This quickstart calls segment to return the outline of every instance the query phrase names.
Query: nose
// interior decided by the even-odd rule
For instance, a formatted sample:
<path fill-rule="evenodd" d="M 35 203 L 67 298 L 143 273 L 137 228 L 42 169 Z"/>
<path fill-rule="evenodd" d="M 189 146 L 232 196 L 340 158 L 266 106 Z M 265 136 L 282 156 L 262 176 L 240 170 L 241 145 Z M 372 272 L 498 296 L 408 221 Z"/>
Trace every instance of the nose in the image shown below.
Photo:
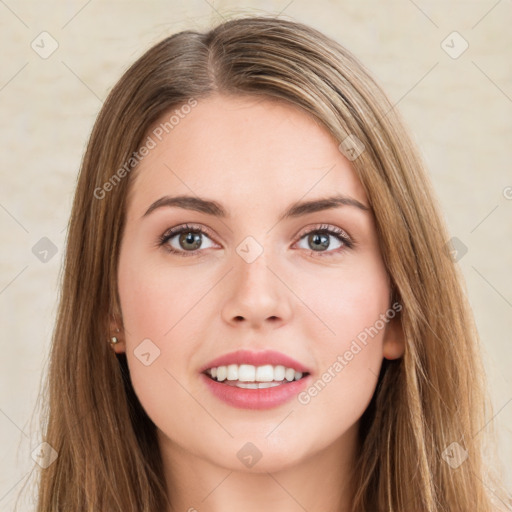
<path fill-rule="evenodd" d="M 235 267 L 230 275 L 227 293 L 222 304 L 222 317 L 224 321 L 232 325 L 246 324 L 250 327 L 257 329 L 265 328 L 266 325 L 277 327 L 290 321 L 292 314 L 292 306 L 293 294 L 286 284 L 286 278 L 282 273 L 272 267 L 264 252 L 256 260 L 249 263 L 235 254 Z"/>

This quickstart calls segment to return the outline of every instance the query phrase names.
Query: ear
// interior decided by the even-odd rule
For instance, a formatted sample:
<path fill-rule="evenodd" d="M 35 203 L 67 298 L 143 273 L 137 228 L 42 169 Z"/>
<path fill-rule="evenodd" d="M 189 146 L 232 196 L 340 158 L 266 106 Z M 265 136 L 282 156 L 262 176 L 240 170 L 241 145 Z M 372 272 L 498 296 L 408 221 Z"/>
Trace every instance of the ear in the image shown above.
<path fill-rule="evenodd" d="M 405 349 L 405 339 L 399 313 L 396 316 L 389 320 L 385 330 L 383 342 L 383 354 L 384 358 L 391 360 L 397 359 L 403 356 Z"/>
<path fill-rule="evenodd" d="M 110 314 L 110 322 L 109 343 L 111 347 L 115 353 L 123 353 L 126 351 L 125 336 L 123 325 L 119 314 Z M 114 336 L 118 340 L 115 344 L 111 341 Z"/>

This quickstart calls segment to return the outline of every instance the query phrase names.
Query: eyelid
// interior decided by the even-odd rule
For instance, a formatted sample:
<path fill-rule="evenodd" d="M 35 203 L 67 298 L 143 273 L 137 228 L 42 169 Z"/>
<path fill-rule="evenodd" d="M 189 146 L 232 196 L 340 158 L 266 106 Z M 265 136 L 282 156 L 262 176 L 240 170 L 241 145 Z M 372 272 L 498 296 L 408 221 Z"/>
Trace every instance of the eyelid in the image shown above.
<path fill-rule="evenodd" d="M 169 235 L 173 235 L 177 234 L 182 230 L 187 230 L 199 232 L 206 234 L 211 238 L 215 238 L 211 229 L 206 226 L 202 224 L 188 223 L 184 223 L 175 226 L 166 230 L 161 236 L 162 239 L 168 237 Z"/>
<path fill-rule="evenodd" d="M 345 230 L 336 226 L 328 224 L 313 224 L 301 229 L 294 237 L 302 238 L 306 235 L 312 232 L 333 232 L 337 234 L 341 237 L 345 238 L 350 242 L 354 242 L 352 236 Z"/>

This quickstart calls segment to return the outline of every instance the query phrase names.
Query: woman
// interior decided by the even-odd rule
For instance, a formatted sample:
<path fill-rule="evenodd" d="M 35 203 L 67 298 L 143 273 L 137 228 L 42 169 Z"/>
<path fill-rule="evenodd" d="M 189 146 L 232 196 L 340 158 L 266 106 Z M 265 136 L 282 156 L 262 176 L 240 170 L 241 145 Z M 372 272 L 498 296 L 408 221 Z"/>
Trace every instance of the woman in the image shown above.
<path fill-rule="evenodd" d="M 482 439 L 487 407 L 476 331 L 457 270 L 445 245 L 448 237 L 424 168 L 392 104 L 359 62 L 340 45 L 307 26 L 280 19 L 259 17 L 230 20 L 204 34 L 187 30 L 161 41 L 133 64 L 115 86 L 99 114 L 84 157 L 71 217 L 61 300 L 51 356 L 46 440 L 54 455 L 41 473 L 38 511 L 136 511 L 221 510 L 453 512 L 495 510 L 482 457 Z"/>

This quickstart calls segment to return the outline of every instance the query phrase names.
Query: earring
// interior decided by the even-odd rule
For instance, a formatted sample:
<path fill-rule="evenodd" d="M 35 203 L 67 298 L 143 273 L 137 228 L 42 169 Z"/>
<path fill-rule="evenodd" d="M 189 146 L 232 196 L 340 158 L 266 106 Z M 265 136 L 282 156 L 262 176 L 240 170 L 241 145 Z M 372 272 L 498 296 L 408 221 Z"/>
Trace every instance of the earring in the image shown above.
<path fill-rule="evenodd" d="M 112 336 L 110 340 L 110 343 L 113 345 L 117 344 L 119 341 L 117 337 L 116 336 Z M 120 332 L 119 328 L 117 328 L 116 331 L 118 333 Z"/>

